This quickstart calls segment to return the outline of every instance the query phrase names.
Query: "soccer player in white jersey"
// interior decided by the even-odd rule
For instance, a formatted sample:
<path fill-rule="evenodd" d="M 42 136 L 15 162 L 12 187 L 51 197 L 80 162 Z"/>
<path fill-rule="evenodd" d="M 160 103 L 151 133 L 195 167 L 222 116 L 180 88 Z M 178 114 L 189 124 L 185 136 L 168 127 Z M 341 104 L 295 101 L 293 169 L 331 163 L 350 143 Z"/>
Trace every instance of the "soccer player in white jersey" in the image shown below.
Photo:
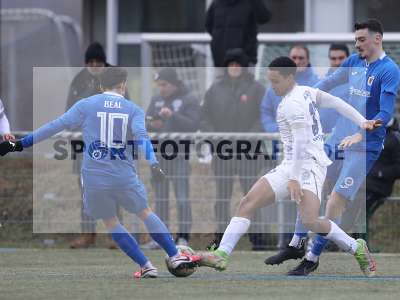
<path fill-rule="evenodd" d="M 201 265 L 211 267 L 221 271 L 227 268 L 228 258 L 242 235 L 246 233 L 250 225 L 250 219 L 256 210 L 288 197 L 297 203 L 298 212 L 304 225 L 310 230 L 321 234 L 338 245 L 341 249 L 354 255 L 361 269 L 365 275 L 372 276 L 375 270 L 375 262 L 369 252 L 364 240 L 356 240 L 349 236 L 333 222 L 328 219 L 319 217 L 321 193 L 326 174 L 327 167 L 331 162 L 324 152 L 324 146 L 323 135 L 317 107 L 334 108 L 342 115 L 356 123 L 362 130 L 372 130 L 381 125 L 379 121 L 368 121 L 352 107 L 340 99 L 322 91 L 309 87 L 297 85 L 294 79 L 296 65 L 289 57 L 279 57 L 269 64 L 268 77 L 276 94 L 283 97 L 278 107 L 277 114 L 277 121 L 281 138 L 283 144 L 284 158 L 279 166 L 259 179 L 240 203 L 235 215 L 226 229 L 218 250 L 202 254 Z"/>
<path fill-rule="evenodd" d="M 14 136 L 10 134 L 10 125 L 7 117 L 5 113 L 5 109 L 1 99 L 0 100 L 0 141 L 3 140 L 11 140 L 15 138 Z"/>

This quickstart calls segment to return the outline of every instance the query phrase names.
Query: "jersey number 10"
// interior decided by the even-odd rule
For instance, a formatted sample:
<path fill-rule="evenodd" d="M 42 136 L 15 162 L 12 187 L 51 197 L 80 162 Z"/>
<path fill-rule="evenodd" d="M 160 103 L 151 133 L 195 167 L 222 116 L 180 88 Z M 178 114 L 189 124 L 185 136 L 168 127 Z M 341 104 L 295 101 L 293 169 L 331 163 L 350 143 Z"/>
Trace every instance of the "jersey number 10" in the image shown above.
<path fill-rule="evenodd" d="M 128 114 L 116 113 L 97 112 L 97 115 L 100 119 L 100 140 L 103 145 L 107 145 L 108 148 L 114 148 L 118 149 L 125 148 L 126 144 L 127 134 L 128 120 L 129 116 Z M 120 119 L 122 124 L 121 125 L 121 132 L 120 139 L 114 141 L 114 131 L 115 121 Z M 120 128 L 116 128 L 117 130 Z"/>

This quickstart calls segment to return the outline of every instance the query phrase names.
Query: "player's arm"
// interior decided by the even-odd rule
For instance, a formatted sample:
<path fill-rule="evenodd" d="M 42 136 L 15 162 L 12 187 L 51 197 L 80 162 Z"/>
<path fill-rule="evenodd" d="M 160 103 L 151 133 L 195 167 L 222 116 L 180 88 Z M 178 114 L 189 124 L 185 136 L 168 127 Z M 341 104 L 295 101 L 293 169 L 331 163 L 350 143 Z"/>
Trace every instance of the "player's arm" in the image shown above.
<path fill-rule="evenodd" d="M 394 110 L 398 88 L 400 83 L 400 76 L 398 67 L 393 67 L 385 72 L 382 77 L 381 82 L 381 88 L 380 101 L 379 99 L 380 105 L 380 110 L 378 114 L 372 119 L 376 120 L 381 120 L 384 126 L 391 120 Z"/>
<path fill-rule="evenodd" d="M 339 68 L 337 68 L 335 72 L 334 72 L 330 75 L 326 77 L 314 85 L 314 88 L 317 88 L 323 91 L 328 91 L 332 89 L 337 86 L 344 84 L 348 82 L 348 76 L 349 61 L 352 57 L 348 57 L 342 64 Z"/>
<path fill-rule="evenodd" d="M 317 90 L 317 106 L 324 108 L 332 108 L 336 110 L 336 111 L 356 124 L 363 130 L 372 130 L 382 125 L 382 122 L 379 120 L 367 120 L 353 107 L 338 97 L 333 96 L 330 94 L 323 91 Z"/>
<path fill-rule="evenodd" d="M 79 102 L 64 114 L 58 118 L 42 126 L 38 129 L 23 138 L 23 139 L 15 141 L 7 141 L 0 144 L 0 155 L 3 156 L 10 152 L 21 152 L 24 148 L 28 148 L 52 136 L 65 129 L 73 129 L 79 127 L 83 119 L 82 115 L 83 115 L 82 109 L 80 103 L 82 102 Z"/>
<path fill-rule="evenodd" d="M 165 175 L 163 171 L 160 167 L 157 159 L 154 152 L 153 146 L 149 138 L 145 125 L 145 115 L 142 109 L 136 109 L 133 115 L 131 126 L 132 133 L 138 146 L 138 148 L 141 153 L 145 158 L 149 165 L 151 169 L 152 177 L 157 180 L 164 179 Z"/>
<path fill-rule="evenodd" d="M 303 195 L 300 184 L 303 164 L 304 162 L 304 155 L 306 152 L 306 148 L 309 143 L 307 130 L 310 128 L 307 122 L 307 113 L 302 106 L 295 102 L 291 105 L 290 110 L 288 117 L 293 139 L 293 146 L 292 153 L 293 153 L 291 169 L 289 171 L 289 178 L 288 187 L 292 201 L 299 203 Z"/>

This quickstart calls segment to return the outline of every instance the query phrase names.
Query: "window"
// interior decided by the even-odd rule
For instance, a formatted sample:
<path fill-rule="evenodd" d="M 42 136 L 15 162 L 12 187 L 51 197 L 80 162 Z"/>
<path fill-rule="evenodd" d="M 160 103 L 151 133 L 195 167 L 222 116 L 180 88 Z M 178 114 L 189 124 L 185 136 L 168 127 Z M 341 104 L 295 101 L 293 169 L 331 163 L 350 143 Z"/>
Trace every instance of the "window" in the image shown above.
<path fill-rule="evenodd" d="M 381 21 L 383 25 L 385 31 L 390 32 L 395 32 L 400 31 L 399 13 L 400 9 L 400 2 L 397 0 L 354 0 L 354 17 L 355 21 L 361 21 L 365 20 L 369 18 L 375 18 Z"/>
<path fill-rule="evenodd" d="M 119 31 L 122 32 L 204 32 L 205 8 L 206 3 L 205 0 L 198 0 L 194 1 L 182 0 L 120 0 L 119 5 Z"/>

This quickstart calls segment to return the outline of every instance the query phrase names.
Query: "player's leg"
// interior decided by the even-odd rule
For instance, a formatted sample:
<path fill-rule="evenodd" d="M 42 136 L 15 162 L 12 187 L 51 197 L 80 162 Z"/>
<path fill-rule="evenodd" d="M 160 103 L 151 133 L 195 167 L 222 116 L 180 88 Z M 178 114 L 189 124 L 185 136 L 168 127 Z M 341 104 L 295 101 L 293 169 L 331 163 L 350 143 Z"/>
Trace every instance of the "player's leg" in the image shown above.
<path fill-rule="evenodd" d="M 302 222 L 299 214 L 297 214 L 295 226 L 295 231 L 290 242 L 286 247 L 281 250 L 276 254 L 265 259 L 265 263 L 268 265 L 275 265 L 280 264 L 287 260 L 303 258 L 306 253 L 306 242 L 308 230 Z M 333 162 L 327 169 L 325 185 L 326 181 L 331 182 L 336 182 L 342 168 L 342 163 L 343 161 L 338 150 L 334 151 L 330 149 L 333 149 L 331 143 L 325 144 L 325 151 L 327 155 Z"/>
<path fill-rule="evenodd" d="M 320 200 L 316 194 L 308 190 L 303 190 L 304 196 L 298 208 L 302 223 L 310 231 L 319 233 L 327 239 L 329 239 L 336 243 L 342 250 L 354 253 L 357 247 L 357 242 L 352 238 L 346 234 L 334 223 L 327 219 L 323 218 L 319 218 Z M 305 259 L 301 262 L 299 266 L 289 272 L 288 275 L 307 275 L 318 267 L 318 260 L 316 261 L 310 260 L 308 254 Z"/>
<path fill-rule="evenodd" d="M 289 244 L 284 248 L 280 250 L 277 254 L 270 256 L 265 259 L 264 263 L 268 265 L 278 265 L 282 263 L 287 260 L 294 259 L 300 259 L 304 257 L 306 251 L 305 248 L 308 230 L 304 225 L 298 212 L 296 219 L 295 231 Z"/>
<path fill-rule="evenodd" d="M 119 203 L 128 211 L 136 214 L 144 223 L 151 237 L 162 247 L 169 257 L 171 265 L 174 268 L 181 266 L 193 266 L 201 258 L 194 255 L 186 255 L 179 253 L 171 234 L 167 227 L 155 213 L 149 208 L 147 200 L 147 192 L 142 182 L 138 180 L 138 181 L 124 191 L 124 194 L 120 193 L 120 199 Z"/>
<path fill-rule="evenodd" d="M 84 198 L 85 213 L 94 218 L 95 219 L 102 219 L 106 229 L 120 249 L 129 257 L 141 267 L 140 277 L 157 277 L 157 271 L 151 264 L 147 257 L 144 255 L 135 239 L 119 221 L 117 217 L 117 211 L 116 209 L 119 198 L 125 192 L 118 189 L 103 189 L 89 188 L 84 186 L 84 190 L 83 194 Z"/>
<path fill-rule="evenodd" d="M 326 217 L 331 220 L 333 220 L 336 224 L 340 224 L 342 215 L 346 208 L 348 202 L 353 200 L 363 183 L 367 174 L 380 154 L 369 152 L 352 152 L 348 151 L 346 155 L 340 174 L 332 192 L 328 200 L 326 210 Z M 310 252 L 310 256 L 314 261 L 318 259 L 328 242 L 326 238 L 320 235 L 317 235 L 314 240 L 312 248 Z"/>
<path fill-rule="evenodd" d="M 228 257 L 229 257 L 239 240 L 248 230 L 250 226 L 250 220 L 257 209 L 261 208 L 273 203 L 275 199 L 275 194 L 273 189 L 267 178 L 263 177 L 256 182 L 247 194 L 243 197 L 235 214 L 225 231 L 218 249 L 212 252 L 203 254 L 200 265 L 211 267 L 221 271 L 226 269 Z"/>
<path fill-rule="evenodd" d="M 143 253 L 134 237 L 130 234 L 126 228 L 120 223 L 117 217 L 103 219 L 103 222 L 109 233 L 110 233 L 113 240 L 124 253 L 140 266 L 141 270 L 133 275 L 137 278 L 154 278 L 158 276 L 157 270 L 152 264 L 148 258 Z"/>
<path fill-rule="evenodd" d="M 169 224 L 169 186 L 170 182 L 168 178 L 165 180 L 157 181 L 153 182 L 153 186 L 155 194 L 155 214 L 160 217 L 160 218 L 164 224 Z M 142 246 L 143 249 L 153 250 L 160 249 L 160 245 L 153 239 L 147 243 Z M 166 162 L 162 161 L 163 168 L 165 171 L 168 166 Z M 168 169 L 166 174 L 170 174 Z"/>

